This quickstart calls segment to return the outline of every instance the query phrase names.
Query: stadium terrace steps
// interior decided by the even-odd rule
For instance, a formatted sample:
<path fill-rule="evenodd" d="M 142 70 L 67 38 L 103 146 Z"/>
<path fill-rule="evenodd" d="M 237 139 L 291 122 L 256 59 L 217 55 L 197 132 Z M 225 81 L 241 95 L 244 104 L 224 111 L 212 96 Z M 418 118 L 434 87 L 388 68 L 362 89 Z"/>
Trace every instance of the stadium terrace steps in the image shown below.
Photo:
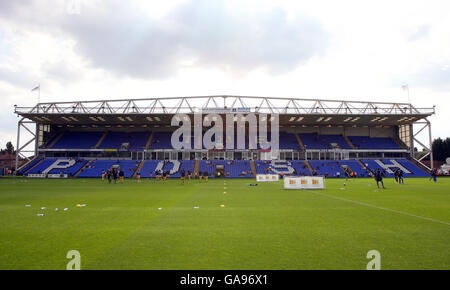
<path fill-rule="evenodd" d="M 57 174 L 62 173 L 72 177 L 75 174 L 87 163 L 88 163 L 88 160 L 82 159 L 71 159 L 63 158 L 61 159 L 54 159 L 53 163 L 48 167 L 41 172 L 44 174 Z M 55 162 L 59 161 L 59 163 Z"/>
<path fill-rule="evenodd" d="M 348 136 L 349 139 L 356 149 L 402 149 L 392 138 L 386 137 L 380 137 L 358 136 Z"/>
<path fill-rule="evenodd" d="M 197 160 L 196 159 L 193 171 L 193 172 L 195 176 L 198 172 L 198 170 L 200 162 L 201 161 Z"/>
<path fill-rule="evenodd" d="M 31 171 L 36 167 L 40 165 L 45 159 L 43 159 L 45 158 L 41 159 L 31 167 L 22 174 L 25 175 L 29 173 Z"/>
<path fill-rule="evenodd" d="M 304 152 L 305 148 L 305 147 L 300 137 L 296 132 L 295 135 L 295 136 L 300 147 Z"/>
<path fill-rule="evenodd" d="M 409 177 L 429 177 L 428 173 L 424 171 L 417 166 L 413 163 L 406 159 L 396 158 L 388 159 L 390 158 L 386 158 L 384 159 L 362 159 L 361 161 L 365 164 L 367 164 L 369 168 L 373 171 L 377 169 L 379 169 L 384 172 L 384 168 L 381 167 L 379 163 L 376 162 L 376 160 L 380 161 L 387 166 L 392 165 L 390 166 L 394 165 L 392 161 L 398 162 L 399 165 L 403 167 L 407 170 L 411 172 L 409 173 L 405 173 L 404 176 Z M 386 176 L 390 176 L 388 177 L 394 176 L 390 173 L 386 172 Z M 395 170 L 395 167 L 391 168 Z"/>
<path fill-rule="evenodd" d="M 305 149 L 328 149 L 332 148 L 351 149 L 351 148 L 344 139 L 342 135 L 323 135 L 315 133 L 300 133 L 299 136 L 302 142 Z M 336 147 L 331 146 L 335 143 Z"/>
<path fill-rule="evenodd" d="M 136 151 L 142 151 L 145 147 L 150 135 L 150 131 L 134 132 L 125 132 L 109 131 L 105 138 L 99 147 L 99 149 L 114 149 Z M 128 144 L 127 148 L 123 148 L 123 144 Z"/>
<path fill-rule="evenodd" d="M 98 141 L 105 132 L 93 132 L 71 131 L 66 131 L 60 139 L 56 142 L 52 148 L 59 149 L 92 149 L 96 145 Z"/>
<path fill-rule="evenodd" d="M 408 147 L 401 139 L 397 137 L 398 138 L 393 138 L 394 142 L 401 148 L 403 149 L 407 149 Z"/>
<path fill-rule="evenodd" d="M 99 147 L 106 137 L 108 133 L 108 131 L 105 131 L 104 133 L 97 143 L 94 147 L 94 149 L 100 148 Z"/>
<path fill-rule="evenodd" d="M 311 171 L 305 161 L 306 160 L 299 161 L 301 160 L 293 160 L 289 161 L 286 161 L 287 164 L 294 168 L 294 175 L 310 176 L 311 174 L 312 176 Z"/>
<path fill-rule="evenodd" d="M 306 164 L 309 170 L 311 175 L 312 175 L 314 171 L 311 165 L 308 161 L 309 160 L 305 160 L 305 164 Z"/>
<path fill-rule="evenodd" d="M 72 176 L 82 168 L 88 161 L 84 159 L 52 158 L 46 158 L 41 160 L 28 170 L 23 173 L 24 176 L 31 174 L 58 174 L 60 173 L 67 174 L 70 176 Z"/>
<path fill-rule="evenodd" d="M 308 162 L 314 171 L 316 175 L 320 175 L 328 177 L 336 177 L 338 171 L 342 176 L 343 174 L 342 164 L 338 161 L 334 160 L 311 160 Z"/>
<path fill-rule="evenodd" d="M 145 160 L 140 170 L 141 174 L 141 178 L 143 177 L 145 178 L 150 176 L 150 173 L 153 173 L 155 170 L 157 166 L 160 161 L 158 160 Z M 154 175 L 151 176 L 155 177 Z"/>
<path fill-rule="evenodd" d="M 361 166 L 361 168 L 364 168 L 368 174 L 371 173 L 372 173 L 370 169 L 363 164 L 360 159 L 356 159 L 357 162 L 358 160 L 358 162 Z"/>
<path fill-rule="evenodd" d="M 145 146 L 145 150 L 148 150 L 150 148 L 152 141 L 154 137 L 155 132 L 153 130 L 152 133 L 151 133 Z"/>
<path fill-rule="evenodd" d="M 24 175 L 30 171 L 33 167 L 37 165 L 37 163 L 38 163 L 42 161 L 42 158 L 38 157 L 36 157 L 34 158 L 20 167 L 18 171 L 19 176 L 20 175 Z"/>
<path fill-rule="evenodd" d="M 343 137 L 346 142 L 347 142 L 350 147 L 350 148 L 355 149 L 356 149 L 356 148 L 350 140 L 345 134 Z"/>
<path fill-rule="evenodd" d="M 84 164 L 85 165 L 73 175 L 73 177 L 77 177 L 81 172 L 83 172 L 86 167 L 89 166 L 90 162 L 91 164 L 91 160 L 88 161 L 88 162 Z"/>
<path fill-rule="evenodd" d="M 257 177 L 256 176 L 256 170 L 255 161 L 251 160 L 250 163 L 251 169 L 252 167 L 252 172 L 253 176 Z"/>
<path fill-rule="evenodd" d="M 130 178 L 136 170 L 140 162 L 136 160 L 92 160 L 90 164 L 77 176 L 80 177 L 100 177 L 103 172 L 109 169 L 114 166 L 118 166 L 124 170 L 124 174 L 126 178 Z"/>
<path fill-rule="evenodd" d="M 86 132 L 78 131 L 64 131 L 50 142 L 49 148 L 60 149 L 117 149 L 125 151 L 141 151 L 149 149 L 172 149 L 171 138 L 173 132 L 159 131 L 134 131 L 130 132 L 108 131 L 90 131 Z M 346 136 L 338 134 L 298 133 L 279 132 L 279 149 L 286 149 L 300 150 L 317 149 L 323 150 L 336 149 L 381 149 L 385 150 L 394 149 L 405 149 L 405 145 L 400 143 L 401 141 L 386 137 L 352 136 Z M 234 140 L 235 148 L 237 145 L 237 135 L 233 135 Z M 245 148 L 249 147 L 248 138 L 245 138 Z M 224 137 L 225 147 L 228 142 Z M 207 148 L 203 143 L 203 149 Z M 261 148 L 259 143 L 257 148 Z"/>
<path fill-rule="evenodd" d="M 421 169 L 429 174 L 431 173 L 430 169 L 423 164 L 419 161 L 413 158 L 409 157 L 406 159 Z"/>
<path fill-rule="evenodd" d="M 145 160 L 142 160 L 136 170 L 133 174 L 132 177 L 133 179 L 136 178 L 138 172 L 140 172 L 145 162 Z"/>
<path fill-rule="evenodd" d="M 42 174 L 44 170 L 50 167 L 57 159 L 58 158 L 44 158 L 36 164 L 25 173 L 24 174 L 24 175 L 33 174 Z"/>
<path fill-rule="evenodd" d="M 171 132 L 156 131 L 152 137 L 149 148 L 154 149 L 172 149 L 171 138 Z M 293 149 L 297 150 L 301 148 L 296 138 L 295 134 L 288 133 L 284 132 L 280 132 L 279 137 L 279 143 L 280 149 Z M 234 140 L 234 147 L 237 148 L 238 141 L 236 133 L 231 139 L 227 139 L 228 136 L 223 136 L 223 146 L 226 146 L 228 142 L 231 142 L 231 140 Z M 245 138 L 245 148 L 249 148 L 249 142 L 248 138 Z M 206 150 L 205 144 L 202 143 L 202 148 Z M 260 144 L 258 143 L 257 148 L 261 148 Z M 248 136 L 248 132 L 246 132 L 246 136 Z"/>
<path fill-rule="evenodd" d="M 141 177 L 149 177 L 151 173 L 154 178 L 154 173 L 157 168 L 164 171 L 171 171 L 170 176 L 171 177 L 177 178 L 181 176 L 181 172 L 183 169 L 187 172 L 188 171 L 193 171 L 195 160 L 147 160 L 144 164 L 141 170 Z"/>
<path fill-rule="evenodd" d="M 155 149 L 172 149 L 171 140 L 171 132 L 155 132 L 154 136 L 151 143 L 150 148 Z"/>
<path fill-rule="evenodd" d="M 405 177 L 427 177 L 428 173 L 418 166 L 412 161 L 404 158 L 382 159 L 374 159 L 324 160 L 289 160 L 267 161 L 257 160 L 253 161 L 247 160 L 145 160 L 97 160 L 54 158 L 38 159 L 24 168 L 24 175 L 42 173 L 57 174 L 61 172 L 74 177 L 100 177 L 102 173 L 114 166 L 122 168 L 126 178 L 135 178 L 138 171 L 142 177 L 150 177 L 158 166 L 164 170 L 172 170 L 171 177 L 179 177 L 182 169 L 196 173 L 200 171 L 207 172 L 214 178 L 219 165 L 224 171 L 224 177 L 239 178 L 251 178 L 258 174 L 281 172 L 288 174 L 311 176 L 313 173 L 327 177 L 335 177 L 344 176 L 344 170 L 347 166 L 351 171 L 356 172 L 358 177 L 367 177 L 376 169 L 387 169 L 387 176 L 392 176 L 388 169 L 401 168 L 405 170 Z"/>
<path fill-rule="evenodd" d="M 18 170 L 17 168 L 18 173 L 23 173 L 21 172 L 25 171 L 29 169 L 29 167 L 33 166 L 33 162 L 37 161 L 38 157 L 34 156 L 33 158 L 28 160 L 18 167 Z"/>
<path fill-rule="evenodd" d="M 279 148 L 282 149 L 298 149 L 300 148 L 300 144 L 298 143 L 298 139 L 296 138 L 296 134 L 287 133 L 283 132 L 280 132 L 279 135 Z"/>
<path fill-rule="evenodd" d="M 312 174 L 303 160 L 279 160 L 275 161 L 269 160 L 255 160 L 254 163 L 256 168 L 257 174 L 275 174 L 278 172 L 282 172 L 287 175 L 291 170 L 293 175 L 308 176 Z M 290 166 L 293 169 L 289 169 Z"/>
<path fill-rule="evenodd" d="M 250 162 L 249 160 L 199 160 L 199 166 L 198 170 L 202 172 L 208 172 L 210 177 L 215 177 L 216 169 L 218 165 L 223 167 L 224 173 L 224 177 L 229 178 L 246 178 L 253 177 Z"/>
<path fill-rule="evenodd" d="M 347 160 L 341 160 L 340 163 L 342 167 L 342 165 L 346 165 L 354 172 L 356 172 L 357 176 L 361 177 L 365 177 L 369 176 L 369 172 L 364 165 L 363 165 L 355 159 L 351 159 Z"/>
<path fill-rule="evenodd" d="M 257 173 L 255 165 L 255 163 L 252 159 L 250 163 L 253 176 L 256 177 Z"/>
<path fill-rule="evenodd" d="M 51 149 L 63 136 L 65 132 L 64 131 L 62 132 L 51 141 L 52 142 L 45 147 Z"/>
<path fill-rule="evenodd" d="M 368 173 L 366 171 L 357 160 L 311 160 L 309 162 L 317 175 L 321 175 L 327 177 L 338 177 L 345 176 L 345 172 L 344 170 L 346 167 L 352 172 L 356 173 L 358 177 L 367 177 Z"/>

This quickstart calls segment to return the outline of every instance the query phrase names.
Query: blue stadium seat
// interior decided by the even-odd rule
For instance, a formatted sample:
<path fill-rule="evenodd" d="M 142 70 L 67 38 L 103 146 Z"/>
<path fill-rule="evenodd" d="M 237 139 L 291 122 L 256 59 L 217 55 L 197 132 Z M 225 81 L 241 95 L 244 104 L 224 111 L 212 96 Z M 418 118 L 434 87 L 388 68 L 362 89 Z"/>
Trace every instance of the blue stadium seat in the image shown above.
<path fill-rule="evenodd" d="M 101 149 L 119 149 L 123 143 L 130 143 L 129 151 L 143 151 L 149 138 L 151 133 L 149 132 L 108 132 L 105 138 L 102 142 L 99 147 Z"/>
<path fill-rule="evenodd" d="M 31 168 L 41 160 L 43 159 L 41 158 L 37 158 L 35 159 L 29 163 L 23 168 L 16 173 L 19 175 L 23 175 L 24 173 L 25 172 Z"/>
<path fill-rule="evenodd" d="M 51 149 L 90 149 L 94 147 L 100 139 L 104 133 L 102 132 L 74 132 L 66 131 L 63 135 L 54 145 Z"/>
<path fill-rule="evenodd" d="M 350 145 L 347 143 L 342 135 L 320 135 L 316 133 L 305 133 L 303 134 L 298 134 L 301 140 L 306 149 L 328 149 L 332 148 L 331 144 L 336 143 L 340 149 L 351 149 Z"/>
<path fill-rule="evenodd" d="M 348 136 L 349 139 L 352 143 L 357 149 L 403 149 L 391 138 L 379 137 L 357 136 Z"/>

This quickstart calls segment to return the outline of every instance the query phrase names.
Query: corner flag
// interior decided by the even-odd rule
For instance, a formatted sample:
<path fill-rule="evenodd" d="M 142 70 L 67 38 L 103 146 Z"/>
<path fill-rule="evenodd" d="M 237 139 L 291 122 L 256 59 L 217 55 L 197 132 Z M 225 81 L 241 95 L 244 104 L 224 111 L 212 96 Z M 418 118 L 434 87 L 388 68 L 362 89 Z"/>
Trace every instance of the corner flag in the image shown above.
<path fill-rule="evenodd" d="M 402 85 L 402 89 L 407 91 L 408 101 L 408 103 L 411 103 L 409 93 L 409 87 L 407 83 L 406 85 Z"/>

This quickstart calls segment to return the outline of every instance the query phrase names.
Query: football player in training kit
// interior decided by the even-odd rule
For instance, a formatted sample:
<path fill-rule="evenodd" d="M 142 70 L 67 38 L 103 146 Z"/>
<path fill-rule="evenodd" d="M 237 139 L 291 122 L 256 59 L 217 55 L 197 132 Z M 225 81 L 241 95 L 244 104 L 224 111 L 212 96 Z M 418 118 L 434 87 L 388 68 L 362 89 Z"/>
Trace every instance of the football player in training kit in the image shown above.
<path fill-rule="evenodd" d="M 163 171 L 163 183 L 165 184 L 168 174 L 168 171 Z"/>
<path fill-rule="evenodd" d="M 119 178 L 121 185 L 124 181 L 124 173 L 123 169 L 120 169 L 119 174 Z"/>
<path fill-rule="evenodd" d="M 181 173 L 181 177 L 180 178 L 183 185 L 185 181 L 185 176 L 186 174 L 185 169 L 182 169 Z"/>

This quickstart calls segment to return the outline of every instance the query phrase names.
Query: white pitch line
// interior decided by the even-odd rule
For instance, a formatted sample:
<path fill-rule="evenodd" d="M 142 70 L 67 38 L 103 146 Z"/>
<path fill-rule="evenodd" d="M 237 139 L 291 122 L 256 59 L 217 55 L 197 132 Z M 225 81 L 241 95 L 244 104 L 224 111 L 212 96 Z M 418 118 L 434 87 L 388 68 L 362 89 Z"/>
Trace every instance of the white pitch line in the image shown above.
<path fill-rule="evenodd" d="M 430 218 L 412 214 L 400 211 L 387 208 L 381 207 L 366 203 L 352 200 L 340 197 L 329 195 L 322 193 L 311 191 L 307 191 L 318 195 L 319 195 L 348 202 L 368 207 L 370 207 L 386 211 L 404 215 L 421 219 L 426 220 L 437 223 L 440 223 L 445 225 L 450 226 L 450 223 Z"/>

